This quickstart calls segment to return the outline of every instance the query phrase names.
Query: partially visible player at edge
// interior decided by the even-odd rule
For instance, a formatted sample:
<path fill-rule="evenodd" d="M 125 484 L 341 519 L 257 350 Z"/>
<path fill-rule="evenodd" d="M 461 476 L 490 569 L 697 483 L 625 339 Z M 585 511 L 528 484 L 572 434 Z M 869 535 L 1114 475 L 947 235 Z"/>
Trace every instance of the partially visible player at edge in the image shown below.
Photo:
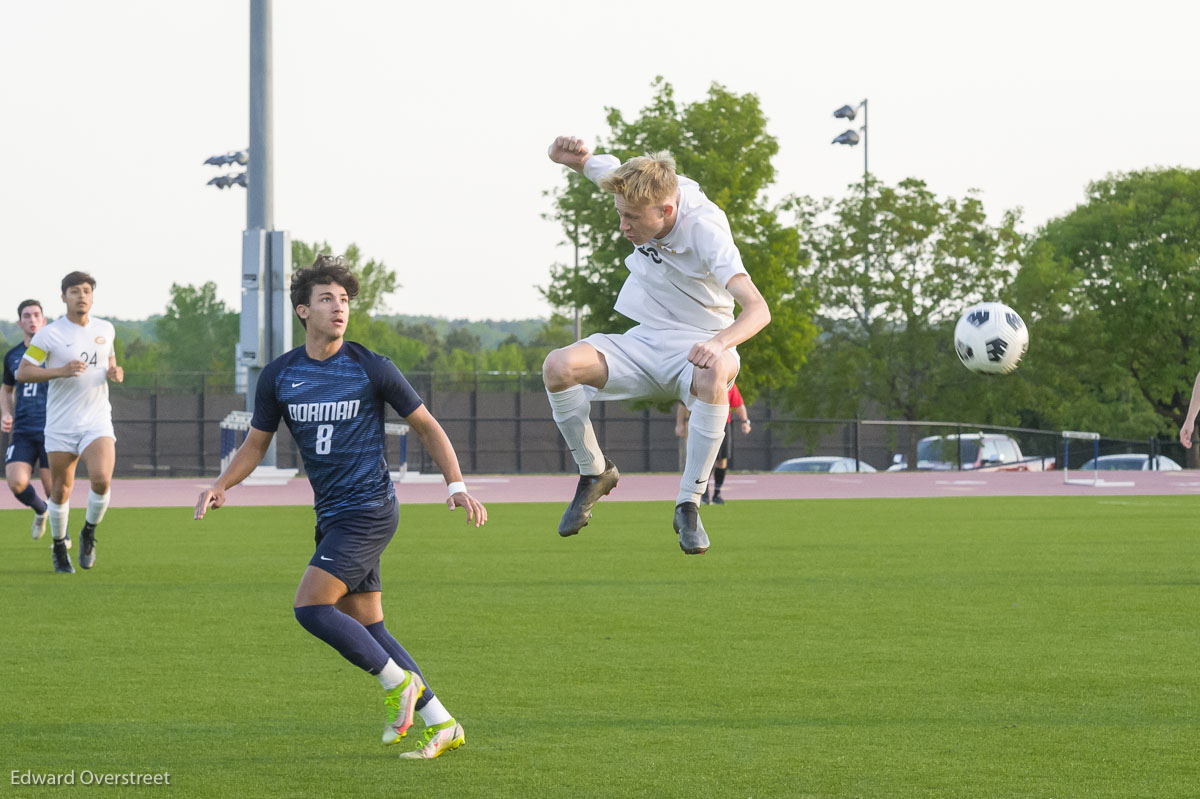
<path fill-rule="evenodd" d="M 399 509 L 385 457 L 384 406 L 390 404 L 417 434 L 449 484 L 448 508 L 465 507 L 468 521 L 478 527 L 486 522 L 486 508 L 467 493 L 456 455 L 447 435 L 391 360 L 344 338 L 350 302 L 358 293 L 358 281 L 340 258 L 324 255 L 291 277 L 291 302 L 306 331 L 305 344 L 272 361 L 259 375 L 251 428 L 226 470 L 199 496 L 193 518 L 201 520 L 209 507 L 218 508 L 226 502 L 226 491 L 250 475 L 266 452 L 282 418 L 297 443 L 315 496 L 316 549 L 294 595 L 294 616 L 307 631 L 336 649 L 348 661 L 378 678 L 385 692 L 386 725 L 382 742 L 390 746 L 406 735 L 417 710 L 426 724 L 424 741 L 401 757 L 435 758 L 466 743 L 463 730 L 427 685 L 417 664 L 385 627 L 381 596 L 380 556 L 396 531 Z"/>
<path fill-rule="evenodd" d="M 110 322 L 90 316 L 96 282 L 89 273 L 74 270 L 62 279 L 61 288 L 67 314 L 39 330 L 32 338 L 15 377 L 19 382 L 36 383 L 50 381 L 47 397 L 45 443 L 51 474 L 50 500 L 47 504 L 52 541 L 52 559 L 55 572 L 74 573 L 68 551 L 71 544 L 68 532 L 69 501 L 78 462 L 82 460 L 87 469 L 90 484 L 84 525 L 81 532 L 80 566 L 90 570 L 96 560 L 96 528 L 103 519 L 110 500 L 110 485 L 115 463 L 115 441 L 108 381 L 123 382 L 123 369 L 116 364 L 114 327 Z"/>
<path fill-rule="evenodd" d="M 705 197 L 697 182 L 678 175 L 669 152 L 634 158 L 622 164 L 613 155 L 593 155 L 579 138 L 560 136 L 548 148 L 550 160 L 576 170 L 613 195 L 621 232 L 635 247 L 625 262 L 630 272 L 615 302 L 615 310 L 639 323 L 624 334 L 597 334 L 548 354 L 543 366 L 543 375 L 554 418 L 581 472 L 576 494 L 559 523 L 559 535 L 572 536 L 588 523 L 595 502 L 614 488 L 620 478 L 616 466 L 601 453 L 589 418 L 592 399 L 669 398 L 684 402 L 691 413 L 684 469 L 672 524 L 685 554 L 703 554 L 710 542 L 698 514 L 698 501 L 704 493 L 722 440 L 728 413 L 728 390 L 741 366 L 736 346 L 751 338 L 771 321 L 768 306 L 743 265 L 724 212 Z M 743 309 L 735 319 L 734 302 Z"/>
<path fill-rule="evenodd" d="M 10 442 L 5 454 L 5 474 L 9 488 L 19 501 L 34 510 L 35 515 L 31 530 L 33 540 L 40 539 L 44 533 L 47 520 L 47 505 L 37 493 L 31 481 L 34 469 L 38 470 L 46 496 L 50 496 L 51 480 L 44 442 L 44 431 L 46 411 L 46 387 L 35 383 L 18 383 L 16 373 L 33 336 L 46 322 L 40 301 L 27 298 L 18 305 L 18 324 L 23 334 L 23 341 L 10 349 L 3 358 L 3 383 L 0 389 L 0 430 L 10 434 Z"/>
<path fill-rule="evenodd" d="M 1180 429 L 1180 442 L 1186 448 L 1191 448 L 1195 431 L 1197 416 L 1200 411 L 1200 371 L 1194 381 L 1193 390 L 1188 409 Z"/>

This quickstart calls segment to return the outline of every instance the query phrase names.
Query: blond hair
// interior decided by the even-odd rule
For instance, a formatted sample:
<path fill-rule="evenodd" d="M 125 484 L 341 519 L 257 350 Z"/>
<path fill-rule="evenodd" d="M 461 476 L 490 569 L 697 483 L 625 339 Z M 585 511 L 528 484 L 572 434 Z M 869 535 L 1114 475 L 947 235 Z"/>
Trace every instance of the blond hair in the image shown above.
<path fill-rule="evenodd" d="M 661 205 L 675 199 L 678 188 L 675 160 L 668 151 L 660 151 L 646 156 L 635 157 L 600 178 L 598 185 L 602 190 L 623 196 L 626 202 L 635 205 Z"/>

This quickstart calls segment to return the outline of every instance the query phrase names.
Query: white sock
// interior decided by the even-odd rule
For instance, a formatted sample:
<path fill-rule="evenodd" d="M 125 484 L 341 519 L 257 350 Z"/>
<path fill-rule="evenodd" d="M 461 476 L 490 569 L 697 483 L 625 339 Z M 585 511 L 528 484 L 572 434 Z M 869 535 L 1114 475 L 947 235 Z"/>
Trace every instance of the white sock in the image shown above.
<path fill-rule="evenodd" d="M 435 697 L 417 711 L 421 716 L 426 726 L 434 726 L 452 720 L 452 716 L 448 712 L 437 697 Z"/>
<path fill-rule="evenodd" d="M 99 524 L 102 520 L 108 506 L 111 495 L 111 490 L 102 495 L 96 493 L 89 488 L 87 507 L 85 518 L 86 522 L 94 526 Z"/>
<path fill-rule="evenodd" d="M 724 436 L 729 408 L 728 404 L 716 405 L 697 400 L 692 404 L 687 437 L 685 466 L 676 503 L 691 502 L 699 503 L 700 495 L 704 493 Z"/>
<path fill-rule="evenodd" d="M 69 503 L 57 504 L 52 501 L 47 501 L 47 510 L 49 517 L 49 524 L 53 540 L 60 540 L 66 536 L 69 516 Z"/>
<path fill-rule="evenodd" d="M 547 392 L 552 411 L 552 415 L 578 466 L 581 475 L 597 475 L 603 472 L 605 467 L 605 459 L 597 441 L 590 419 L 590 403 L 584 386 L 576 385 L 559 392 Z"/>
<path fill-rule="evenodd" d="M 381 684 L 385 691 L 390 691 L 402 683 L 407 677 L 407 672 L 398 665 L 393 659 L 389 658 L 383 669 L 377 676 Z"/>

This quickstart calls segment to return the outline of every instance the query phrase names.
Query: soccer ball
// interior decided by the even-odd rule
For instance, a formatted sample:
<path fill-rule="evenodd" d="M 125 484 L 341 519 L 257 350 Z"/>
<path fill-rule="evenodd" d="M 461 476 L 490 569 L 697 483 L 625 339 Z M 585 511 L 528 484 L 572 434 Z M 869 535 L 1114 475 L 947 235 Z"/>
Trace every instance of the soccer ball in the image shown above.
<path fill-rule="evenodd" d="M 990 374 L 1005 374 L 1014 371 L 1028 347 L 1028 329 L 1019 315 L 1011 307 L 995 301 L 975 304 L 964 311 L 955 328 L 955 349 L 962 363 L 971 371 Z"/>

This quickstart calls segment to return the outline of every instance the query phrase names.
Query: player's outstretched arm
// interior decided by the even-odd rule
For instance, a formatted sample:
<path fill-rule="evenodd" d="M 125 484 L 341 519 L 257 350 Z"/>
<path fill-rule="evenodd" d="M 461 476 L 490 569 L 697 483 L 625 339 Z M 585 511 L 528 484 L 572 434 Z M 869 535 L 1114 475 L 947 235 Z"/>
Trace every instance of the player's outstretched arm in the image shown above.
<path fill-rule="evenodd" d="M 1190 448 L 1195 431 L 1195 425 L 1200 406 L 1200 373 L 1199 371 L 1194 382 L 1193 390 L 1188 410 L 1180 430 L 1180 442 L 1186 448 Z"/>
<path fill-rule="evenodd" d="M 446 432 L 423 404 L 406 417 L 406 422 L 419 436 L 425 448 L 442 473 L 448 485 L 462 482 L 462 474 L 456 454 Z M 446 503 L 450 511 L 460 506 L 466 509 L 468 522 L 478 527 L 486 523 L 487 515 L 485 506 L 463 490 L 451 494 Z"/>
<path fill-rule="evenodd" d="M 552 143 L 548 149 L 548 154 L 551 160 L 568 167 L 582 174 L 584 165 L 592 154 L 584 144 L 582 139 L 568 136 L 559 136 Z"/>
<path fill-rule="evenodd" d="M 225 491 L 239 483 L 251 474 L 262 460 L 266 453 L 274 434 L 251 427 L 243 443 L 236 452 L 229 465 L 213 483 L 210 487 L 201 493 L 195 507 L 194 520 L 201 520 L 209 508 L 220 508 L 225 502 Z"/>

